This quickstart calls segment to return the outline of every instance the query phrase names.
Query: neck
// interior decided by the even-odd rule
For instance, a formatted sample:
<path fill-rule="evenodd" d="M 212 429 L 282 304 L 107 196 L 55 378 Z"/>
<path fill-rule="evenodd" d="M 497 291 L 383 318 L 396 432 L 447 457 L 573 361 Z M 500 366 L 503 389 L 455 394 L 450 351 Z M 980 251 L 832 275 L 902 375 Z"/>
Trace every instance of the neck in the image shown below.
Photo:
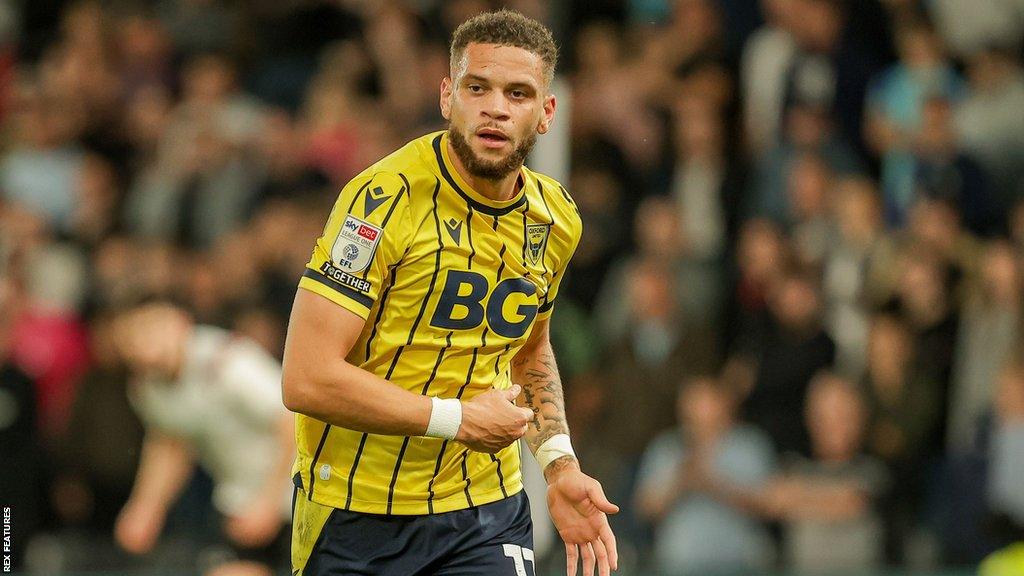
<path fill-rule="evenodd" d="M 474 176 L 469 172 L 456 152 L 450 141 L 446 142 L 448 155 L 462 179 L 472 187 L 474 191 L 492 200 L 499 201 L 505 201 L 510 199 L 517 193 L 520 170 L 516 169 L 501 178 L 496 180 Z"/>

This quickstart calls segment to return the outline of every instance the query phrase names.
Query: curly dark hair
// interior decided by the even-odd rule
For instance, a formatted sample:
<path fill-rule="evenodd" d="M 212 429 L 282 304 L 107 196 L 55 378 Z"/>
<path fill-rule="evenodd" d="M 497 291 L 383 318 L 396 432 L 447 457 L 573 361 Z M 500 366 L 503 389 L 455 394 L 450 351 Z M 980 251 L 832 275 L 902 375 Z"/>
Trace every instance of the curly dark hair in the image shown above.
<path fill-rule="evenodd" d="M 545 81 L 551 83 L 558 58 L 558 50 L 550 30 L 539 22 L 513 10 L 502 9 L 497 11 L 482 13 L 464 22 L 453 32 L 450 50 L 451 69 L 455 70 L 467 46 L 472 43 L 492 44 L 522 48 L 541 57 L 545 65 Z"/>

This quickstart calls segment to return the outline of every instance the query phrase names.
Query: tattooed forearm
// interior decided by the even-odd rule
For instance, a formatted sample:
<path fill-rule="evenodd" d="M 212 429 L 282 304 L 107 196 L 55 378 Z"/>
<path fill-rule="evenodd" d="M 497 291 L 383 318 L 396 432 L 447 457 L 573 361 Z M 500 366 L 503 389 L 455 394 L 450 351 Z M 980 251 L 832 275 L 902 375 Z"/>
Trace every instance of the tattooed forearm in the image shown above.
<path fill-rule="evenodd" d="M 557 434 L 568 434 L 568 427 L 565 416 L 563 389 L 550 343 L 545 340 L 532 349 L 522 351 L 512 362 L 512 380 L 523 387 L 523 405 L 531 409 L 535 415 L 525 436 L 530 449 L 535 452 L 547 440 Z"/>

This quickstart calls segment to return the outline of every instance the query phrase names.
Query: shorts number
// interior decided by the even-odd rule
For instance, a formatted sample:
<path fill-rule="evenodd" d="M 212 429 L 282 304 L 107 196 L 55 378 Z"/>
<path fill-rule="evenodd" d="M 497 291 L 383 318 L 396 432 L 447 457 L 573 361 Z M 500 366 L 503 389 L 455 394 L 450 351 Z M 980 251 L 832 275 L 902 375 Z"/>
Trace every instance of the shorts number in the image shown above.
<path fill-rule="evenodd" d="M 504 555 L 513 559 L 517 576 L 528 576 L 526 569 L 525 562 L 531 562 L 531 573 L 536 574 L 535 569 L 535 563 L 534 552 L 530 549 L 513 544 L 503 544 Z"/>

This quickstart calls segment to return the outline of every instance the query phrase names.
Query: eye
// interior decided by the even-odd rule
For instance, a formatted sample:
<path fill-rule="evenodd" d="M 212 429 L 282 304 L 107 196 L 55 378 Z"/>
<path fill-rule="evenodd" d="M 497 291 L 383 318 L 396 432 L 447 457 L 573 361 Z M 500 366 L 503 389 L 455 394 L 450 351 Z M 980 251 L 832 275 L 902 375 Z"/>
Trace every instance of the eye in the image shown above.
<path fill-rule="evenodd" d="M 478 94 L 483 92 L 483 87 L 477 84 L 472 84 L 468 86 L 469 91 L 472 93 Z"/>
<path fill-rule="evenodd" d="M 522 90 L 515 90 L 511 91 L 511 97 L 514 99 L 522 99 L 526 97 L 526 93 Z"/>

